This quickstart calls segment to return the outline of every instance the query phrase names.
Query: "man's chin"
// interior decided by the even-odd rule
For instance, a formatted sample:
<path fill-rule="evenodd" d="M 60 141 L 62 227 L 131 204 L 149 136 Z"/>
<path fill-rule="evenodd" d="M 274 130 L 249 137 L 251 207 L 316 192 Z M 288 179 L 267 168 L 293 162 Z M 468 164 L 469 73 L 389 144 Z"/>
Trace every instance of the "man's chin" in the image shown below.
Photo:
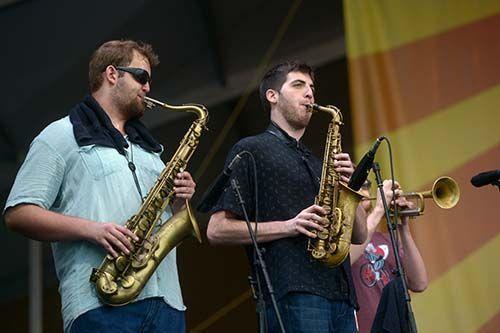
<path fill-rule="evenodd" d="M 144 115 L 145 111 L 145 107 L 143 107 L 141 108 L 136 105 L 129 107 L 127 114 L 129 115 L 129 118 L 140 118 Z"/>
<path fill-rule="evenodd" d="M 309 117 L 299 120 L 298 125 L 299 126 L 303 128 L 305 128 L 309 125 L 310 121 L 310 117 Z"/>
<path fill-rule="evenodd" d="M 300 121 L 289 124 L 296 130 L 305 130 L 303 129 L 307 128 L 309 121 L 305 122 L 301 122 Z"/>
<path fill-rule="evenodd" d="M 140 102 L 142 103 L 135 105 L 134 110 L 134 115 L 137 117 L 142 117 L 144 115 L 145 111 L 146 108 L 144 103 Z"/>
<path fill-rule="evenodd" d="M 136 114 L 137 112 L 138 116 L 140 116 L 144 115 L 145 111 L 145 107 L 143 106 L 139 107 L 141 108 L 137 108 Z"/>

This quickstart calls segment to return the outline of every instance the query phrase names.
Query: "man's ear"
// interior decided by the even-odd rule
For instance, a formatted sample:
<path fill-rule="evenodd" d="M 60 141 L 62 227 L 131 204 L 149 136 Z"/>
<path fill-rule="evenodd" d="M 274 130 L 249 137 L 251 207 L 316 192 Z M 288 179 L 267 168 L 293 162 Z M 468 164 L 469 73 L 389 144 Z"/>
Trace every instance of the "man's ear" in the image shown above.
<path fill-rule="evenodd" d="M 276 91 L 272 89 L 268 89 L 266 92 L 266 98 L 269 102 L 271 104 L 276 104 L 277 102 L 279 93 Z"/>
<path fill-rule="evenodd" d="M 103 73 L 104 77 L 104 81 L 107 81 L 109 84 L 114 85 L 116 84 L 119 74 L 115 67 L 111 65 L 109 65 Z"/>

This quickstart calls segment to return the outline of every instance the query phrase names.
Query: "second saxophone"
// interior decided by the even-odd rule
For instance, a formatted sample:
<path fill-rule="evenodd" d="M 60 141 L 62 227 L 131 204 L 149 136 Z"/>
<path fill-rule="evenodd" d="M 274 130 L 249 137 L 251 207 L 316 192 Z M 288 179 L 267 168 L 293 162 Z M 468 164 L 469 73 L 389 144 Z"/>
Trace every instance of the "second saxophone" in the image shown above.
<path fill-rule="evenodd" d="M 342 152 L 341 145 L 341 141 L 340 126 L 343 125 L 342 118 L 342 114 L 338 108 L 332 105 L 324 106 L 320 106 L 316 104 L 311 104 L 309 108 L 313 111 L 327 112 L 332 118 L 329 125 L 325 147 L 321 179 L 319 192 L 315 199 L 315 204 L 324 208 L 327 212 L 325 217 L 327 221 L 324 232 L 314 231 L 318 238 L 308 240 L 308 251 L 310 251 L 313 258 L 318 260 L 330 267 L 334 267 L 340 265 L 347 257 L 349 253 L 351 242 L 352 230 L 357 208 L 362 195 L 352 190 L 344 183 L 340 181 L 340 176 L 334 169 L 334 155 Z"/>

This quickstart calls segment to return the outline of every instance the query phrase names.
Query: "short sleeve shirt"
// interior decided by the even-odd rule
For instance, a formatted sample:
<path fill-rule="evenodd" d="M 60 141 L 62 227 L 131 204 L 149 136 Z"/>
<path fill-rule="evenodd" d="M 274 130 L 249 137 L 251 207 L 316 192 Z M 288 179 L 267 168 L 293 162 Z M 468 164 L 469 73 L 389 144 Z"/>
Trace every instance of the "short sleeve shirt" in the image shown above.
<path fill-rule="evenodd" d="M 234 146 L 227 157 L 226 166 L 239 153 L 243 157 L 233 169 L 230 181 L 236 179 L 251 222 L 257 220 L 263 223 L 270 221 L 283 221 L 293 218 L 302 210 L 313 204 L 318 191 L 321 174 L 322 162 L 312 154 L 308 148 L 272 123 L 264 133 L 243 139 Z M 334 300 L 346 300 L 355 305 L 355 294 L 353 290 L 349 263 L 332 269 L 311 258 L 307 248 L 309 238 L 303 235 L 296 236 L 259 244 L 264 250 L 264 258 L 275 293 L 278 299 L 290 292 L 304 292 L 318 295 Z M 223 210 L 233 212 L 240 220 L 245 216 L 231 187 L 227 187 L 212 212 Z M 250 152 L 255 162 L 256 178 L 254 174 L 253 160 L 246 154 L 241 152 Z M 252 264 L 251 247 L 247 247 L 247 253 Z"/>
<path fill-rule="evenodd" d="M 19 171 L 6 204 L 5 210 L 19 204 L 33 204 L 61 214 L 83 218 L 99 222 L 112 222 L 123 224 L 140 209 L 141 201 L 127 159 L 115 149 L 93 145 L 79 147 L 75 140 L 69 117 L 65 117 L 49 125 L 33 140 L 26 158 Z M 65 331 L 69 331 L 72 323 L 80 314 L 102 305 L 99 301 L 93 285 L 88 281 L 93 268 L 99 267 L 106 254 L 103 248 L 86 241 L 52 242 L 52 249 L 62 303 L 62 312 Z M 177 274 L 176 253 L 175 248 L 166 256 L 142 291 L 137 300 L 155 296 L 163 297 L 166 302 L 175 309 L 185 310 Z M 139 184 L 144 195 L 153 186 L 164 166 L 159 154 L 145 151 L 138 145 L 131 143 L 131 148 Z M 168 219 L 171 214 L 167 211 L 163 216 L 163 220 Z"/>
<path fill-rule="evenodd" d="M 357 296 L 360 301 L 360 308 L 357 315 L 360 328 L 360 332 L 369 332 L 371 328 L 384 287 L 393 279 L 396 265 L 391 242 L 388 234 L 375 232 L 371 240 L 367 245 L 362 256 L 352 265 L 353 279 L 356 290 Z M 400 246 L 399 251 L 402 257 L 404 254 Z"/>

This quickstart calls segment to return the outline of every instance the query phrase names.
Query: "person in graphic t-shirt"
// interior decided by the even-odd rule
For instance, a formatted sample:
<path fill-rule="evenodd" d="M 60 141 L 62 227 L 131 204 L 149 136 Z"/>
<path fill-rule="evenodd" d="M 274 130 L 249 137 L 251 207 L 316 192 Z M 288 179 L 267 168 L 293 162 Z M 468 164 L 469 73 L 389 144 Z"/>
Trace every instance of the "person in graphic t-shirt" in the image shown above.
<path fill-rule="evenodd" d="M 350 259 L 351 259 L 353 280 L 360 308 L 357 313 L 359 329 L 361 333 L 370 331 L 384 286 L 393 278 L 396 265 L 389 234 L 380 230 L 385 226 L 385 218 L 383 224 L 379 225 L 385 214 L 380 194 L 377 190 L 377 199 L 373 209 L 370 201 L 364 200 L 360 203 L 368 214 L 367 221 L 367 238 L 364 244 L 351 246 Z M 400 244 L 400 254 L 407 278 L 407 284 L 409 289 L 414 292 L 421 292 L 425 290 L 428 284 L 428 278 L 424 262 L 411 234 L 408 222 L 409 217 L 402 217 L 398 228 Z M 400 208 L 413 208 L 413 203 L 400 196 L 402 192 L 399 183 L 395 182 L 395 188 L 396 202 Z M 384 180 L 383 188 L 387 203 L 393 202 L 392 181 Z M 364 194 L 369 195 L 370 182 L 368 181 L 361 187 Z"/>

